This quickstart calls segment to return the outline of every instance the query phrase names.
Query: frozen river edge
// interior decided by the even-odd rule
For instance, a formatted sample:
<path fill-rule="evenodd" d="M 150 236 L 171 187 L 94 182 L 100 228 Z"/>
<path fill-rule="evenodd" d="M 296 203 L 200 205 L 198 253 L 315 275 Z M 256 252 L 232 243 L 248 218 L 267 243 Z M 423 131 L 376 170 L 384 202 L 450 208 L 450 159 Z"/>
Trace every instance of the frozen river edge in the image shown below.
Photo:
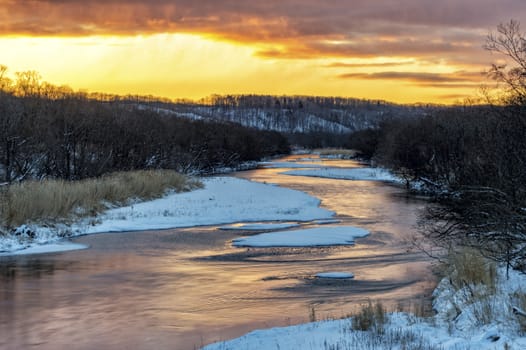
<path fill-rule="evenodd" d="M 85 246 L 74 244 L 61 238 L 65 232 L 72 237 L 98 233 L 154 230 L 218 225 L 242 222 L 291 221 L 305 222 L 332 218 L 335 213 L 319 207 L 320 200 L 302 192 L 272 185 L 259 183 L 231 177 L 212 177 L 202 179 L 205 188 L 189 192 L 169 194 L 163 198 L 109 210 L 96 217 L 88 218 L 69 226 L 59 225 L 52 227 L 33 225 L 24 225 L 17 230 L 15 235 L 0 238 L 0 256 L 12 255 L 59 252 L 86 248 Z"/>

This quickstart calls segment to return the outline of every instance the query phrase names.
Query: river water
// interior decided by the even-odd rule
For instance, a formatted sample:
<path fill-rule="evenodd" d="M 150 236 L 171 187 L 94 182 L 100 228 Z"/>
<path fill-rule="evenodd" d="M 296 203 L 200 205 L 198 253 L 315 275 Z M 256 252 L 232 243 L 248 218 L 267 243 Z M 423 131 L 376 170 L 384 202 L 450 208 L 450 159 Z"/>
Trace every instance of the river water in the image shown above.
<path fill-rule="evenodd" d="M 211 342 L 239 336 L 251 330 L 306 322 L 310 319 L 338 318 L 347 315 L 368 300 L 381 300 L 389 310 L 428 298 L 435 283 L 428 260 L 421 254 L 408 250 L 408 241 L 415 233 L 417 214 L 425 203 L 406 194 L 403 188 L 381 182 L 336 180 L 282 175 L 283 169 L 259 169 L 233 174 L 239 177 L 304 191 L 322 200 L 322 206 L 336 212 L 341 225 L 352 225 L 367 229 L 372 233 L 366 238 L 358 239 L 355 246 L 327 248 L 283 248 L 261 249 L 233 248 L 229 242 L 244 233 L 223 231 L 210 227 L 144 232 L 102 234 L 80 237 L 73 241 L 91 246 L 86 250 L 30 256 L 0 257 L 0 349 L 195 349 Z M 356 278 L 351 281 L 323 281 L 313 277 L 317 272 L 344 271 L 355 273 Z M 324 165 L 339 167 L 359 167 L 355 161 L 323 160 Z M 284 160 L 298 161 L 299 156 L 291 156 Z"/>

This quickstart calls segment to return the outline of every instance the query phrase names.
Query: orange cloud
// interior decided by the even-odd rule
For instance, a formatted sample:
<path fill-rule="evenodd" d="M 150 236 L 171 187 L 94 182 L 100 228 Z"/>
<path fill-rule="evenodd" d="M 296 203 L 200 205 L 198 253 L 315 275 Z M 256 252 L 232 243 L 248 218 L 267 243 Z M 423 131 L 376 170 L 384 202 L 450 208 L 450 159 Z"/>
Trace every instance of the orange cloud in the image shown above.
<path fill-rule="evenodd" d="M 328 56 L 370 56 L 379 55 L 431 56 L 439 53 L 453 61 L 461 61 L 464 56 L 475 57 L 474 52 L 479 50 L 485 34 L 498 23 L 513 18 L 526 17 L 526 8 L 522 0 L 355 0 L 271 0 L 261 1 L 229 0 L 52 0 L 0 0 L 0 34 L 52 35 L 67 36 L 116 34 L 123 35 L 166 33 L 190 33 L 214 36 L 228 40 L 269 45 L 276 44 L 284 47 L 263 49 L 259 54 L 264 57 L 297 58 Z M 330 42 L 338 40 L 342 44 L 334 44 Z"/>
<path fill-rule="evenodd" d="M 385 71 L 384 72 L 368 73 L 352 73 L 342 74 L 337 77 L 344 79 L 389 80 L 393 80 L 406 81 L 420 85 L 440 87 L 447 87 L 472 86 L 472 84 L 480 84 L 483 76 L 482 72 L 466 72 L 462 71 L 445 74 L 441 73 L 415 72 Z"/>
<path fill-rule="evenodd" d="M 405 60 L 401 61 L 392 61 L 384 62 L 362 63 L 354 63 L 336 62 L 326 65 L 327 68 L 370 68 L 385 67 L 389 67 L 409 65 L 416 63 L 415 60 Z"/>
<path fill-rule="evenodd" d="M 3 52 L 10 51 L 11 62 L 20 62 L 23 54 L 37 57 L 25 65 L 42 73 L 63 71 L 66 66 L 72 67 L 68 76 L 77 76 L 78 69 L 89 65 L 98 83 L 104 77 L 128 77 L 130 71 L 144 72 L 140 82 L 123 80 L 120 92 L 133 84 L 160 87 L 155 92 L 186 85 L 185 96 L 205 95 L 209 90 L 199 90 L 205 85 L 214 92 L 276 92 L 261 89 L 262 85 L 278 89 L 280 93 L 320 93 L 325 94 L 344 93 L 352 96 L 369 90 L 381 95 L 383 89 L 391 91 L 394 83 L 402 82 L 416 89 L 397 92 L 393 99 L 403 100 L 431 96 L 432 89 L 454 88 L 461 95 L 482 80 L 481 76 L 469 73 L 483 70 L 492 59 L 482 48 L 486 34 L 500 22 L 513 18 L 526 18 L 525 0 L 269 0 L 261 1 L 226 0 L 0 0 L 0 37 L 62 38 L 63 42 L 54 46 L 18 47 L 16 53 L 12 46 L 0 47 Z M 97 50 L 80 50 L 68 40 L 74 38 L 97 38 Z M 157 42 L 157 35 L 169 35 L 165 45 L 181 45 L 181 39 L 172 39 L 172 35 L 187 34 L 192 35 L 182 46 L 168 50 Z M 225 62 L 233 62 L 241 55 L 234 47 L 244 47 L 242 59 L 224 75 Z M 137 48 L 132 38 L 145 38 L 147 49 L 157 54 L 145 55 L 146 48 Z M 163 80 L 171 70 L 183 78 L 172 85 Z M 222 42 L 225 46 L 208 49 L 201 39 Z M 197 83 L 194 74 L 188 78 L 182 73 L 207 71 Z M 418 95 L 416 88 L 429 89 L 429 95 Z M 71 50 L 71 53 L 57 56 L 53 50 Z M 118 50 L 115 45 L 128 45 L 129 51 Z M 70 57 L 68 61 L 52 65 L 62 57 Z M 219 64 L 212 64 L 216 56 L 220 56 Z M 117 84 L 114 78 L 103 83 Z M 47 61 L 37 66 L 38 59 Z M 114 38 L 104 42 L 103 37 Z M 149 80 L 154 75 L 157 82 Z"/>

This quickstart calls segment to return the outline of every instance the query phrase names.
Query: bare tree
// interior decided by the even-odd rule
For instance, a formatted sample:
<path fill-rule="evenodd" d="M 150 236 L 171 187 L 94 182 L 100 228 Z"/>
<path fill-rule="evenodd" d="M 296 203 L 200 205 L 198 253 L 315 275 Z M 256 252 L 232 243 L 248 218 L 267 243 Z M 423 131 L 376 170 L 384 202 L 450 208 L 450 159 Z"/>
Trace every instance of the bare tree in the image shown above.
<path fill-rule="evenodd" d="M 489 34 L 486 40 L 485 49 L 491 52 L 502 55 L 507 61 L 505 64 L 492 64 L 489 74 L 492 78 L 505 84 L 505 87 L 508 93 L 508 103 L 517 103 L 523 105 L 526 101 L 526 35 L 521 31 L 519 22 L 512 19 L 509 23 L 500 24 L 497 28 L 497 32 Z"/>
<path fill-rule="evenodd" d="M 8 68 L 4 65 L 0 65 L 0 93 L 5 93 L 9 91 L 11 87 L 12 81 L 7 76 L 7 72 Z"/>
<path fill-rule="evenodd" d="M 498 26 L 497 32 L 488 36 L 485 47 L 489 51 L 504 55 L 510 65 L 492 65 L 490 75 L 496 80 L 504 84 L 505 95 L 499 104 L 487 118 L 478 118 L 467 124 L 461 130 L 475 129 L 477 137 L 471 140 L 464 135 L 460 141 L 467 146 L 460 170 L 464 175 L 453 190 L 440 197 L 438 206 L 430 206 L 423 218 L 422 225 L 424 235 L 436 244 L 445 248 L 464 246 L 476 248 L 487 257 L 498 262 L 505 262 L 508 268 L 515 264 L 524 264 L 526 260 L 526 187 L 526 138 L 526 116 L 524 112 L 526 104 L 526 40 L 516 20 Z"/>
<path fill-rule="evenodd" d="M 516 264 L 522 264 L 526 254 L 526 211 L 504 192 L 494 188 L 478 187 L 466 187 L 448 194 L 440 204 L 428 206 L 420 223 L 424 236 L 431 240 L 435 246 L 448 250 L 458 247 L 468 247 L 476 249 L 489 259 L 506 264 L 507 271 Z"/>

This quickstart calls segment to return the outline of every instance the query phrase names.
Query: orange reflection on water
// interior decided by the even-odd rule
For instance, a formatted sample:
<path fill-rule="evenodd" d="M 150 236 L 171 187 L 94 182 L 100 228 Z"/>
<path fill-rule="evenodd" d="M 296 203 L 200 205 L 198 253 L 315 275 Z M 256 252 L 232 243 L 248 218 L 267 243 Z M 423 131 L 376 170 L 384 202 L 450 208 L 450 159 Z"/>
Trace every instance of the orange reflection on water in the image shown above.
<path fill-rule="evenodd" d="M 370 236 L 357 240 L 355 246 L 327 248 L 281 248 L 259 249 L 233 248 L 229 242 L 243 233 L 204 228 L 95 235 L 78 238 L 78 242 L 90 245 L 91 249 L 67 253 L 0 259 L 0 348 L 29 348 L 50 349 L 65 348 L 74 344 L 77 349 L 103 348 L 108 349 L 191 349 L 213 341 L 239 336 L 250 330 L 308 321 L 310 307 L 314 306 L 319 318 L 344 316 L 369 299 L 381 299 L 392 310 L 399 303 L 429 295 L 434 283 L 427 260 L 420 254 L 408 252 L 404 239 L 414 232 L 416 213 L 423 203 L 403 196 L 403 189 L 379 183 L 322 179 L 280 175 L 281 169 L 261 169 L 237 175 L 309 192 L 322 200 L 322 205 L 337 212 L 342 224 L 359 226 L 370 230 Z M 313 277 L 317 272 L 345 271 L 354 273 L 356 279 L 349 281 L 323 281 Z M 353 167 L 359 165 L 351 161 L 328 161 L 324 163 Z"/>

